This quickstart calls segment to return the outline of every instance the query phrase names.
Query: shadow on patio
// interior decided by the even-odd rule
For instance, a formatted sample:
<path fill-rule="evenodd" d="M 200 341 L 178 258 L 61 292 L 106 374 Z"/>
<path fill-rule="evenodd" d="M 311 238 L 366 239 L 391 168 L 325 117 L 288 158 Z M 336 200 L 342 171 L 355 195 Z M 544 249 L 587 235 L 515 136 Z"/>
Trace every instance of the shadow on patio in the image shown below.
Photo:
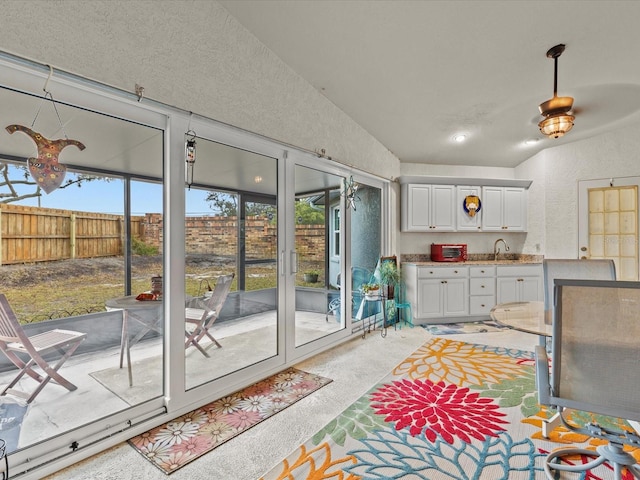
<path fill-rule="evenodd" d="M 79 388 L 71 392 L 51 381 L 25 410 L 24 403 L 9 395 L 0 398 L 0 408 L 25 412 L 23 419 L 4 418 L 5 425 L 0 434 L 7 442 L 7 454 L 122 410 L 163 395 L 163 345 L 161 336 L 153 331 L 131 348 L 131 368 L 133 383 L 130 387 L 126 361 L 120 369 L 122 311 L 111 311 L 27 325 L 25 329 L 29 335 L 54 328 L 65 328 L 89 333 L 83 345 L 61 368 L 61 374 Z M 208 359 L 194 348 L 188 348 L 185 355 L 186 385 L 189 389 L 246 367 L 277 354 L 277 312 L 267 303 L 246 301 L 238 294 L 229 297 L 224 309 L 233 312 L 221 317 L 212 328 L 212 334 L 223 347 L 210 346 Z M 296 311 L 296 345 L 301 345 L 340 329 L 341 325 L 331 316 L 327 319 L 325 310 L 327 291 L 313 293 L 323 299 L 316 311 Z M 0 360 L 0 385 L 6 385 L 15 377 L 17 370 L 3 356 Z M 17 389 L 31 390 L 36 382 L 27 376 L 19 381 Z M 129 331 L 130 337 L 136 334 L 136 329 Z"/>

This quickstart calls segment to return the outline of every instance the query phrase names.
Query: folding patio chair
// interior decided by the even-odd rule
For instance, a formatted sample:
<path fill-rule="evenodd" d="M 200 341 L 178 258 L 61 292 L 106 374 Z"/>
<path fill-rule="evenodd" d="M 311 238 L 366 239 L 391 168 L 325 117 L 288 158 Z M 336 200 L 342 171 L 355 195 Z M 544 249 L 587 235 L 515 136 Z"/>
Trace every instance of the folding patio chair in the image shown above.
<path fill-rule="evenodd" d="M 185 315 L 186 327 L 192 326 L 192 329 L 188 328 L 185 329 L 186 338 L 185 349 L 190 346 L 194 346 L 205 356 L 210 357 L 206 350 L 214 344 L 219 348 L 222 347 L 211 334 L 209 330 L 217 319 L 229 293 L 234 276 L 234 274 L 219 276 L 211 296 L 202 300 L 198 300 L 199 305 L 203 308 L 185 308 Z M 199 343 L 207 336 L 212 343 L 205 348 Z"/>
<path fill-rule="evenodd" d="M 0 396 L 11 394 L 27 399 L 30 404 L 51 379 L 71 392 L 78 388 L 57 372 L 65 361 L 70 357 L 88 334 L 74 331 L 56 329 L 34 335 L 30 337 L 23 330 L 9 304 L 4 294 L 0 294 L 0 349 L 14 365 L 20 369 L 16 377 L 0 392 Z M 37 388 L 31 393 L 24 392 L 13 388 L 26 373 L 38 383 Z M 54 366 L 43 358 L 54 352 L 62 355 Z M 43 371 L 42 375 L 33 369 L 37 366 Z M 20 357 L 29 357 L 26 362 Z"/>

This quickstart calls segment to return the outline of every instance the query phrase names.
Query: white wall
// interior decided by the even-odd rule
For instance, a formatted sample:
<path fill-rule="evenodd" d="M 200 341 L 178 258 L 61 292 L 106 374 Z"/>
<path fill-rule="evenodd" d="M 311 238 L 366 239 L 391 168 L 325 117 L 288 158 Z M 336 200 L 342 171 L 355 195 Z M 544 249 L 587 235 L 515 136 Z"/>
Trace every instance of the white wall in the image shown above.
<path fill-rule="evenodd" d="M 335 160 L 388 179 L 399 174 L 399 161 L 393 154 L 286 65 L 242 26 L 219 3 L 209 0 L 30 0 L 3 0 L 0 5 L 3 19 L 0 31 L 0 50 L 134 93 L 135 83 L 144 87 L 146 97 L 314 152 L 322 149 Z"/>
<path fill-rule="evenodd" d="M 399 253 L 429 253 L 430 243 L 448 243 L 463 242 L 468 244 L 469 253 L 492 253 L 494 240 L 502 237 L 509 243 L 512 252 L 540 255 L 550 258 L 578 258 L 578 182 L 584 180 L 640 176 L 640 123 L 617 131 L 547 149 L 530 158 L 514 169 L 507 169 L 503 172 L 495 169 L 479 169 L 475 167 L 456 167 L 413 164 L 405 168 L 405 164 L 401 165 L 401 175 L 428 175 L 497 178 L 511 178 L 532 180 L 528 198 L 528 233 L 400 233 L 397 242 Z M 394 186 L 399 193 L 399 184 Z"/>
<path fill-rule="evenodd" d="M 570 143 L 544 151 L 521 164 L 516 170 L 516 175 L 539 175 L 539 181 L 533 183 L 542 183 L 543 189 L 536 188 L 529 200 L 529 220 L 536 229 L 531 229 L 525 247 L 529 250 L 534 242 L 541 242 L 544 247 L 545 256 L 549 258 L 577 258 L 578 254 L 578 181 L 585 180 L 636 176 L 640 175 L 640 123 L 617 131 L 603 134 L 586 140 Z"/>

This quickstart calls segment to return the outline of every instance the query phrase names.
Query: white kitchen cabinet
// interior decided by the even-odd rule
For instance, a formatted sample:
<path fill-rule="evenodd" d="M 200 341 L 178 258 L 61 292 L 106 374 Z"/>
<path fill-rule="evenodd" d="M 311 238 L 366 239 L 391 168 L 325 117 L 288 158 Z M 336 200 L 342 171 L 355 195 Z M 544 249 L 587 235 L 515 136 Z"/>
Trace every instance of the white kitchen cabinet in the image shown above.
<path fill-rule="evenodd" d="M 493 307 L 496 303 L 496 271 L 494 266 L 485 265 L 481 266 L 469 267 L 469 313 L 471 316 L 478 315 L 488 315 Z"/>
<path fill-rule="evenodd" d="M 507 187 L 483 186 L 481 195 L 482 209 L 481 225 L 483 231 L 513 231 L 515 232 L 527 230 L 527 189 L 518 187 Z"/>
<path fill-rule="evenodd" d="M 454 206 L 455 196 L 455 186 L 449 185 L 403 184 L 402 189 L 401 216 L 401 230 L 408 232 L 423 232 L 456 231 Z"/>
<path fill-rule="evenodd" d="M 537 265 L 529 265 L 525 266 L 497 266 L 496 297 L 497 303 L 519 302 L 526 301 L 543 301 L 543 284 L 542 267 Z"/>
<path fill-rule="evenodd" d="M 416 305 L 418 318 L 426 318 L 460 316 L 468 316 L 468 269 L 463 266 L 458 267 L 417 267 L 417 294 Z"/>
<path fill-rule="evenodd" d="M 481 186 L 456 186 L 456 204 L 455 209 L 457 213 L 456 218 L 457 220 L 456 225 L 458 231 L 473 231 L 477 232 L 481 230 L 482 225 L 481 221 L 482 215 L 482 208 L 472 216 L 467 213 L 464 208 L 464 204 L 466 196 L 473 195 L 482 198 Z"/>

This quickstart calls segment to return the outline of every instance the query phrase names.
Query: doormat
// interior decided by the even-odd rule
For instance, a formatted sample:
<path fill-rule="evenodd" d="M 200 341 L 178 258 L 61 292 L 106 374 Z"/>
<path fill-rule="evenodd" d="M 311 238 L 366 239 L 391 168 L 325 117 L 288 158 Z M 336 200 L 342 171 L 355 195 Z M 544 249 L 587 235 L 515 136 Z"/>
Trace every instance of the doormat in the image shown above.
<path fill-rule="evenodd" d="M 436 335 L 465 334 L 474 333 L 497 332 L 510 328 L 491 321 L 483 321 L 481 322 L 464 322 L 456 323 L 434 324 L 429 325 L 423 324 L 423 328 L 427 329 L 431 334 Z"/>
<path fill-rule="evenodd" d="M 148 460 L 166 474 L 170 474 L 194 460 L 307 396 L 322 387 L 332 382 L 330 379 L 293 368 L 292 367 L 237 392 L 217 400 L 129 440 L 130 444 Z"/>

